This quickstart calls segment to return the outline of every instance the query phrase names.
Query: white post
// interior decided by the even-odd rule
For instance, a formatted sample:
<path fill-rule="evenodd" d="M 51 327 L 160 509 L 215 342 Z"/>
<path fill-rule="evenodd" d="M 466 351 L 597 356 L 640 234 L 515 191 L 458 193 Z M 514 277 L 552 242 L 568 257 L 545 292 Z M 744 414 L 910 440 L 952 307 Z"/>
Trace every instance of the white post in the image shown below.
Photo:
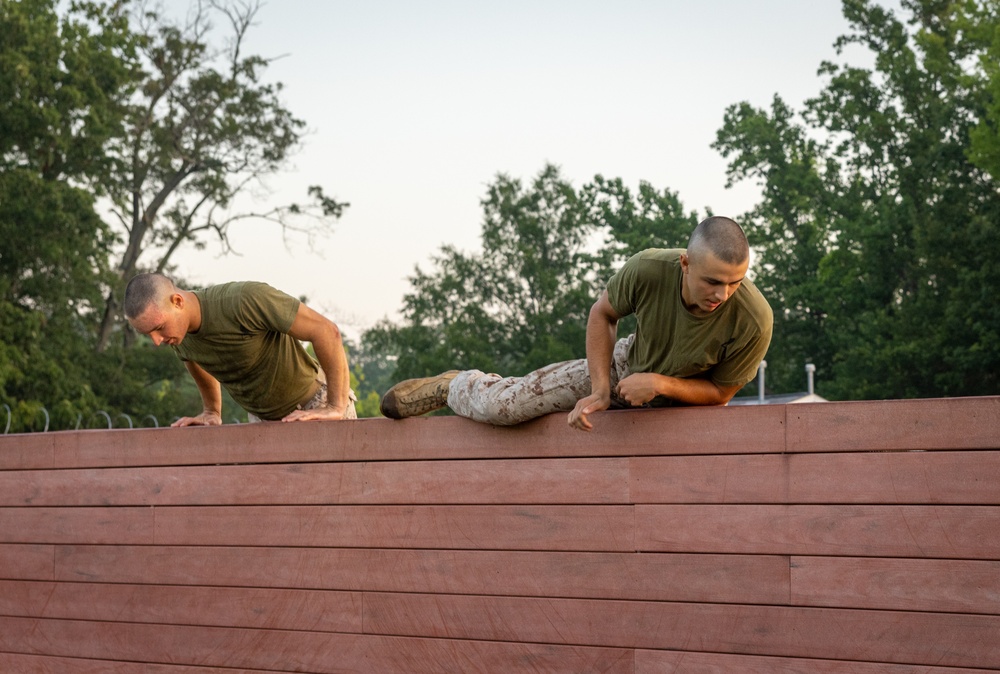
<path fill-rule="evenodd" d="M 811 363 L 807 363 L 805 367 L 807 375 L 807 391 L 809 395 L 814 394 L 814 374 L 816 370 L 815 365 Z"/>
<path fill-rule="evenodd" d="M 767 366 L 766 360 L 762 360 L 759 366 L 758 375 L 758 404 L 764 404 L 765 400 L 765 370 Z"/>

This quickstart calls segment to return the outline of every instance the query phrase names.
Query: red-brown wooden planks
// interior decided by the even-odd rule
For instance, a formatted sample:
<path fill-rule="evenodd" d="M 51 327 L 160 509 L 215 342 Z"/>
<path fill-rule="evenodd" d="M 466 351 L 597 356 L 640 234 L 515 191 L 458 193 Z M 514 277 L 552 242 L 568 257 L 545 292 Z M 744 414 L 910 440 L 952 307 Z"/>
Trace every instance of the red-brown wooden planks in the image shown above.
<path fill-rule="evenodd" d="M 626 602 L 562 599 L 365 593 L 364 632 L 413 636 L 593 645 L 628 648 L 650 648 L 725 653 L 918 664 L 934 663 L 940 666 L 1000 668 L 1000 616 L 975 616 L 946 613 L 894 612 L 806 608 L 654 602 Z"/>
<path fill-rule="evenodd" d="M 45 652 L 57 656 L 220 667 L 309 672 L 322 674 L 349 671 L 377 674 L 438 674 L 442 672 L 505 672 L 556 673 L 600 672 L 610 674 L 631 674 L 634 668 L 632 650 L 591 647 L 405 638 L 365 635 L 201 627 L 8 618 L 0 617 L 0 652 Z"/>
<path fill-rule="evenodd" d="M 53 580 L 54 558 L 54 546 L 50 545 L 24 544 L 10 544 L 0 543 L 0 579 L 21 580 Z"/>
<path fill-rule="evenodd" d="M 812 606 L 842 606 L 885 609 L 1000 614 L 1000 562 L 991 561 L 853 558 L 794 557 L 792 561 L 791 575 L 792 581 L 791 603 Z"/>
<path fill-rule="evenodd" d="M 136 662 L 116 662 L 105 660 L 83 659 L 63 657 L 55 657 L 9 653 L 0 653 L 0 672 L 11 673 L 54 674 L 285 674 L 276 670 L 194 667 L 179 665 L 151 664 Z"/>
<path fill-rule="evenodd" d="M 154 623 L 331 632 L 361 632 L 361 593 L 258 588 L 236 588 L 34 582 L 28 581 L 0 581 L 0 615 L 80 620 Z"/>
<path fill-rule="evenodd" d="M 71 543 L 148 544 L 153 543 L 153 511 L 149 508 L 0 508 L 0 541 L 12 543 Z"/>
<path fill-rule="evenodd" d="M 788 603 L 789 559 L 780 556 L 696 555 L 657 554 L 440 550 L 393 550 L 281 548 L 59 546 L 56 553 L 56 580 L 113 583 L 200 584 L 227 586 L 253 586 L 265 578 L 271 587 L 461 594 L 482 594 L 747 603 Z"/>
<path fill-rule="evenodd" d="M 897 452 L 674 457 L 638 457 L 630 460 L 631 499 L 637 503 L 753 503 L 961 504 L 1000 505 L 1000 451 L 980 451 L 954 452 Z"/>
<path fill-rule="evenodd" d="M 194 505 L 356 504 L 563 503 L 629 503 L 627 458 L 614 459 L 589 459 L 430 461 L 332 463 L 57 470 L 41 470 L 0 472 L 0 506 L 67 506 Z"/>
<path fill-rule="evenodd" d="M 740 674 L 986 674 L 992 670 L 878 663 L 851 661 L 847 662 L 797 658 L 784 658 L 654 650 L 635 650 L 635 674 L 730 674 L 736 672 Z"/>
<path fill-rule="evenodd" d="M 155 542 L 159 545 L 254 545 L 277 546 L 421 548 L 617 551 L 634 550 L 632 506 L 248 506 L 199 508 L 171 507 L 156 509 Z"/>
<path fill-rule="evenodd" d="M 353 461 L 622 456 L 654 454 L 697 454 L 782 452 L 785 444 L 785 412 L 783 406 L 748 406 L 728 408 L 672 408 L 652 410 L 617 410 L 596 414 L 594 433 L 581 433 L 567 427 L 564 414 L 554 414 L 513 427 L 496 427 L 457 417 L 416 418 L 399 421 L 378 419 L 300 424 L 250 424 L 203 427 L 61 432 L 0 437 L 0 469 L 25 469 L 195 465 Z M 56 449 L 31 453 L 19 449 L 25 441 Z"/>
<path fill-rule="evenodd" d="M 796 452 L 964 449 L 997 449 L 1000 436 L 1000 396 L 922 400 L 905 400 L 787 405 L 787 451 Z"/>
<path fill-rule="evenodd" d="M 636 543 L 639 550 L 649 551 L 816 555 L 969 559 L 1000 559 L 1000 507 L 966 506 L 743 505 L 636 505 Z"/>

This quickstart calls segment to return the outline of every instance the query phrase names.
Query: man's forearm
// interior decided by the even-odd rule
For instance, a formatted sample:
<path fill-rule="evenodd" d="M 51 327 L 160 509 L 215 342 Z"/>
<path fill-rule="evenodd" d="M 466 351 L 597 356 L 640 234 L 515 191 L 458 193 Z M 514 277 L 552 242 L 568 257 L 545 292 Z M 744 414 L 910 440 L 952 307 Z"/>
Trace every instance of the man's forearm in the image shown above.
<path fill-rule="evenodd" d="M 320 343 L 314 342 L 313 347 L 320 365 L 323 370 L 327 380 L 327 404 L 331 407 L 342 408 L 346 407 L 349 401 L 350 377 L 348 363 L 339 334 L 335 337 Z"/>
<path fill-rule="evenodd" d="M 611 323 L 601 315 L 597 315 L 592 311 L 588 321 L 586 343 L 587 362 L 591 381 L 591 388 L 592 394 L 610 398 L 611 390 L 610 374 L 612 365 L 614 345 L 617 334 L 617 322 Z"/>
<path fill-rule="evenodd" d="M 690 405 L 722 405 L 727 403 L 732 396 L 727 390 L 722 389 L 711 380 L 696 378 L 681 378 L 663 375 L 657 375 L 656 394 Z"/>

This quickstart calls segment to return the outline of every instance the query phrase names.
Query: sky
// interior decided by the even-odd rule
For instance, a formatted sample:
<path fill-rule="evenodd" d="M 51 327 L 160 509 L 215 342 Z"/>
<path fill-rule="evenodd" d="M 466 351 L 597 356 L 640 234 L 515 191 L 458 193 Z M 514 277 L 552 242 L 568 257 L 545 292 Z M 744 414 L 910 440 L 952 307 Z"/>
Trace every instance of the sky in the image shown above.
<path fill-rule="evenodd" d="M 776 93 L 796 109 L 824 86 L 816 71 L 823 60 L 859 62 L 862 52 L 837 55 L 832 43 L 849 29 L 838 0 L 505 0 L 501 2 L 430 0 L 273 0 L 261 8 L 245 49 L 273 60 L 267 78 L 283 83 L 286 107 L 309 125 L 301 147 L 283 172 L 268 179 L 269 192 L 255 207 L 305 200 L 308 185 L 322 185 L 327 195 L 351 203 L 332 235 L 317 240 L 312 248 L 301 238 L 285 242 L 278 228 L 261 224 L 242 224 L 230 236 L 239 255 L 224 256 L 213 241 L 202 251 L 187 250 L 175 257 L 177 273 L 195 287 L 232 280 L 260 280 L 307 301 L 353 338 L 382 318 L 397 320 L 414 268 L 433 269 L 432 257 L 445 244 L 470 252 L 480 251 L 481 205 L 487 187 L 500 172 L 528 183 L 550 162 L 578 189 L 597 174 L 622 178 L 633 190 L 642 181 L 677 192 L 686 209 L 738 217 L 757 202 L 759 187 L 745 183 L 726 189 L 726 160 L 710 147 L 728 106 L 744 101 L 767 108 Z M 187 0 L 167 0 L 168 12 L 186 8 Z"/>

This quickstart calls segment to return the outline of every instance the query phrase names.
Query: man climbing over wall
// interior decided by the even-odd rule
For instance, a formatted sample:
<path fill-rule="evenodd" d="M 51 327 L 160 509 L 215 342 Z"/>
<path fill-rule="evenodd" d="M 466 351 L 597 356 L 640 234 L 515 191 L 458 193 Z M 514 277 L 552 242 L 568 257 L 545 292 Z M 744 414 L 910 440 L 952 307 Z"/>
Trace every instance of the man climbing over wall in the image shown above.
<path fill-rule="evenodd" d="M 448 405 L 458 415 L 486 423 L 509 426 L 552 412 L 569 411 L 568 425 L 579 430 L 593 430 L 589 415 L 611 408 L 674 405 L 725 405 L 741 387 L 753 379 L 769 345 L 773 326 L 772 310 L 758 290 L 745 278 L 749 265 L 749 245 L 741 226 L 727 217 L 708 217 L 694 229 L 686 249 L 650 249 L 633 256 L 611 279 L 589 314 L 586 339 L 587 358 L 549 365 L 522 377 L 504 377 L 475 370 L 450 371 L 436 376 L 399 382 L 384 395 L 380 405 L 383 415 L 396 419 L 419 415 Z M 638 324 L 634 334 L 616 341 L 618 320 L 634 312 Z"/>
<path fill-rule="evenodd" d="M 221 425 L 221 386 L 225 386 L 236 402 L 246 409 L 250 421 L 272 420 L 293 421 L 355 419 L 354 394 L 350 387 L 347 360 L 338 326 L 298 300 L 263 283 L 251 282 L 226 283 L 197 291 L 179 290 L 169 278 L 160 274 L 138 274 L 127 284 L 123 306 L 126 318 L 135 330 L 150 337 L 156 346 L 167 343 L 182 360 L 198 387 L 203 401 L 203 411 L 197 416 L 180 418 L 172 426 Z M 318 361 L 309 356 L 298 340 L 311 342 Z"/>

